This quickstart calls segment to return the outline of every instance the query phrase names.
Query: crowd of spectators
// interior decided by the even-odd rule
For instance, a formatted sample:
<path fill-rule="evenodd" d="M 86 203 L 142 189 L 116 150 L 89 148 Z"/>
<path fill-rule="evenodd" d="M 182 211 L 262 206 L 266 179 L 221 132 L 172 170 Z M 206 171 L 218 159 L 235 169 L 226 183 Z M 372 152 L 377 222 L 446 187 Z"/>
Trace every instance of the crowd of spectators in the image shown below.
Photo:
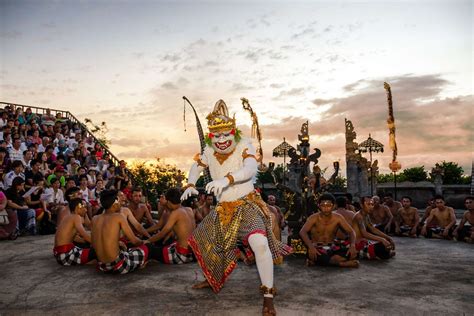
<path fill-rule="evenodd" d="M 106 149 L 77 121 L 64 117 L 61 111 L 52 116 L 50 109 L 41 114 L 33 113 L 32 109 L 6 105 L 0 112 L 0 239 L 15 239 L 18 235 L 54 233 L 58 213 L 65 204 L 65 191 L 73 187 L 79 187 L 82 198 L 87 204 L 89 218 L 99 209 L 98 202 L 100 192 L 105 189 L 117 189 L 131 194 L 131 185 L 125 162 L 121 161 L 116 164 Z"/>

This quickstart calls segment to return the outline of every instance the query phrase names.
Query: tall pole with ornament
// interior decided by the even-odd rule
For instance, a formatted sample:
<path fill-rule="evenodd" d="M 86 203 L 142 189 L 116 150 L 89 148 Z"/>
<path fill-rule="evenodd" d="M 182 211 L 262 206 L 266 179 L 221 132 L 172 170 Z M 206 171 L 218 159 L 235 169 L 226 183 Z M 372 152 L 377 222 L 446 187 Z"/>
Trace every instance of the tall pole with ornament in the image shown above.
<path fill-rule="evenodd" d="M 398 152 L 397 149 L 396 138 L 395 131 L 396 133 L 395 121 L 393 111 L 393 106 L 391 89 L 390 85 L 386 82 L 384 82 L 384 89 L 386 90 L 388 107 L 388 117 L 387 121 L 389 132 L 389 144 L 392 151 L 392 160 L 389 164 L 389 169 L 393 172 L 394 176 L 394 195 L 395 201 L 397 198 L 397 180 L 396 176 L 397 172 L 401 169 L 401 164 L 396 160 Z"/>

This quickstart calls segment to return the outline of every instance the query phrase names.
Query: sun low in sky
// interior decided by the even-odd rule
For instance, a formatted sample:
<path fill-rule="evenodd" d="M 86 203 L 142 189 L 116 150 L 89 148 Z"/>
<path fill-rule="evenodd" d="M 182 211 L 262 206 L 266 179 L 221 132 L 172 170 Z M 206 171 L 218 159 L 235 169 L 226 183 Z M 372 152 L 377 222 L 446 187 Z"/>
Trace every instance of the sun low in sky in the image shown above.
<path fill-rule="evenodd" d="M 185 133 L 183 118 L 183 94 L 193 102 L 205 128 L 205 118 L 218 99 L 224 99 L 244 132 L 248 133 L 251 122 L 249 115 L 243 111 L 240 98 L 247 97 L 258 116 L 262 131 L 265 160 L 281 163 L 282 159 L 271 157 L 272 149 L 285 139 L 295 147 L 301 124 L 308 120 L 311 146 L 322 150 L 320 165 L 331 169 L 332 161 L 340 161 L 345 173 L 345 149 L 344 118 L 352 120 L 360 143 L 370 135 L 385 145 L 385 153 L 374 154 L 382 173 L 387 173 L 391 155 L 388 145 L 387 104 L 383 81 L 391 83 L 397 132 L 398 159 L 403 168 L 424 165 L 429 171 L 439 160 L 456 161 L 470 174 L 473 155 L 473 1 L 401 1 L 397 2 L 271 1 L 244 2 L 232 1 L 0 1 L 0 101 L 69 110 L 80 119 L 90 118 L 97 122 L 107 121 L 112 152 L 122 159 L 153 159 L 158 157 L 187 171 L 194 154 L 200 150 L 194 117 L 188 107 Z"/>

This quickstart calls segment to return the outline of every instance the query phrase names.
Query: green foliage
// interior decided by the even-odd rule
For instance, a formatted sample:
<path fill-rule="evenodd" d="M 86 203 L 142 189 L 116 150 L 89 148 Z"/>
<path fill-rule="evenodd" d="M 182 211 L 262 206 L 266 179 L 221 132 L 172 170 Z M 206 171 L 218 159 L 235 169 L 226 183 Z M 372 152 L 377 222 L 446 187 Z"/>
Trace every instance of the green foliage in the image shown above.
<path fill-rule="evenodd" d="M 107 148 L 109 147 L 107 146 L 111 144 L 111 141 L 107 138 L 106 134 L 108 133 L 108 128 L 106 122 L 101 122 L 100 126 L 96 124 L 90 119 L 85 117 L 85 126 L 97 139 L 101 144 L 103 147 Z"/>
<path fill-rule="evenodd" d="M 379 174 L 377 177 L 377 182 L 379 183 L 383 183 L 394 182 L 394 174 L 392 173 L 388 174 Z M 406 181 L 406 176 L 402 174 L 397 174 L 397 182 L 401 182 Z"/>
<path fill-rule="evenodd" d="M 152 206 L 152 207 L 156 208 L 156 202 L 160 194 L 164 192 L 168 189 L 180 185 L 185 177 L 184 173 L 175 166 L 163 163 L 158 157 L 155 162 L 146 161 L 144 162 L 134 162 L 129 169 L 133 176 L 135 181 L 135 185 L 140 186 L 148 195 L 148 199 Z"/>
<path fill-rule="evenodd" d="M 471 184 L 471 177 L 463 175 L 464 169 L 454 162 L 448 162 L 444 161 L 436 164 L 435 167 L 441 169 L 443 172 L 443 184 Z M 433 181 L 432 177 L 429 178 L 427 172 L 424 168 L 424 166 L 419 167 L 414 167 L 405 169 L 399 174 L 397 174 L 397 182 L 410 181 L 414 182 L 425 181 Z M 393 172 L 389 174 L 379 174 L 377 178 L 377 183 L 385 183 L 394 181 L 394 177 Z"/>
<path fill-rule="evenodd" d="M 347 188 L 347 180 L 346 178 L 341 176 L 338 176 L 335 178 L 334 189 L 341 190 L 341 191 Z"/>
<path fill-rule="evenodd" d="M 270 183 L 274 183 L 274 180 L 272 175 L 271 172 L 267 171 L 263 173 L 262 172 L 258 172 L 257 175 L 257 182 L 261 184 Z"/>
<path fill-rule="evenodd" d="M 460 167 L 457 163 L 453 162 L 448 162 L 444 161 L 440 163 L 436 163 L 436 167 L 438 167 L 442 169 L 444 174 L 443 175 L 443 184 L 459 184 L 463 183 L 463 175 L 464 171 L 462 167 Z"/>
<path fill-rule="evenodd" d="M 404 169 L 402 173 L 400 174 L 400 178 L 401 178 L 405 179 L 402 181 L 409 181 L 414 182 L 427 181 L 428 179 L 428 175 L 423 166 L 420 167 L 415 167 Z M 400 181 L 398 177 L 397 175 L 397 181 Z"/>
<path fill-rule="evenodd" d="M 471 177 L 472 176 L 462 176 L 460 184 L 466 184 L 470 185 L 472 180 Z"/>

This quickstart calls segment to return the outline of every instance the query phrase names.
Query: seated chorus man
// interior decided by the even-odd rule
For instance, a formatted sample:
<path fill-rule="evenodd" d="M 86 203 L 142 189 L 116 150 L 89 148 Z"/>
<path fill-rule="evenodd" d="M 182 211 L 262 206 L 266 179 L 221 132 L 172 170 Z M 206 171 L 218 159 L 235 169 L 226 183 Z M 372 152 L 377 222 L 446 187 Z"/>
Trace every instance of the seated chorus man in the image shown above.
<path fill-rule="evenodd" d="M 120 213 L 125 216 L 128 222 L 134 230 L 134 232 L 136 232 L 142 236 L 148 238 L 150 237 L 150 235 L 144 227 L 138 222 L 129 208 L 125 206 L 127 201 L 127 199 L 125 195 L 122 191 L 118 191 L 117 195 L 120 203 L 121 207 Z"/>
<path fill-rule="evenodd" d="M 92 245 L 96 252 L 97 256 L 97 269 L 106 273 L 123 274 L 131 272 L 146 265 L 148 258 L 155 258 L 156 253 L 156 249 L 150 245 L 144 244 L 143 240 L 137 238 L 130 227 L 125 216 L 120 213 L 121 207 L 116 190 L 105 190 L 101 193 L 100 200 L 101 204 L 105 211 L 104 213 L 95 216 L 92 220 Z M 121 230 L 130 242 L 139 247 L 128 249 L 121 249 L 119 241 Z"/>
<path fill-rule="evenodd" d="M 474 224 L 474 196 L 467 196 L 464 201 L 467 211 L 463 215 L 462 219 L 459 225 L 452 234 L 457 238 L 458 241 L 466 241 L 470 243 L 474 243 L 474 228 L 473 230 Z M 464 225 L 468 223 L 471 225 Z"/>
<path fill-rule="evenodd" d="M 149 242 L 155 242 L 159 241 L 165 237 L 171 232 L 175 232 L 176 240 L 170 244 L 159 247 L 160 248 L 158 261 L 168 264 L 182 264 L 191 262 L 195 260 L 193 253 L 188 243 L 188 239 L 196 226 L 194 216 L 192 209 L 183 207 L 181 205 L 181 192 L 175 188 L 171 188 L 166 192 L 165 196 L 167 203 L 167 208 L 170 209 L 170 214 L 166 223 L 160 232 L 148 239 Z"/>
<path fill-rule="evenodd" d="M 308 248 L 308 265 L 314 265 L 314 264 L 326 266 L 330 265 L 344 267 L 358 267 L 359 263 L 356 259 L 357 253 L 355 246 L 355 232 L 347 222 L 343 216 L 333 212 L 335 205 L 335 199 L 332 194 L 324 193 L 318 200 L 320 212 L 311 215 L 301 229 L 300 234 L 301 238 Z M 336 244 L 334 240 L 336 236 L 336 231 L 340 226 L 349 236 L 350 244 L 349 248 L 342 244 Z M 310 240 L 308 233 L 312 234 Z"/>
<path fill-rule="evenodd" d="M 74 245 L 73 241 L 77 232 L 85 241 L 90 242 L 91 240 L 90 234 L 84 229 L 82 222 L 87 211 L 80 198 L 75 198 L 69 202 L 70 213 L 63 218 L 57 229 L 55 237 L 55 246 L 53 250 L 54 255 L 58 263 L 65 266 L 81 264 L 82 265 L 96 259 L 94 249 L 86 248 L 80 248 Z"/>
<path fill-rule="evenodd" d="M 352 210 L 348 209 L 347 198 L 343 196 L 342 197 L 338 197 L 336 200 L 337 207 L 334 211 L 334 213 L 336 213 L 342 216 L 343 216 L 347 223 L 351 224 L 353 218 L 355 214 Z M 345 232 L 339 229 L 337 232 L 337 239 L 343 240 L 347 240 L 348 236 Z"/>
<path fill-rule="evenodd" d="M 451 239 L 455 227 L 456 219 L 454 209 L 450 207 L 445 206 L 444 198 L 440 195 L 435 195 L 435 203 L 436 207 L 432 210 L 423 227 L 421 234 L 428 238 L 438 238 Z M 435 218 L 438 224 L 439 225 L 435 226 L 432 223 Z"/>
<path fill-rule="evenodd" d="M 395 245 L 393 239 L 374 227 L 371 222 L 369 216 L 370 213 L 373 209 L 374 203 L 371 197 L 366 196 L 361 199 L 362 209 L 358 212 L 357 212 L 353 218 L 352 226 L 356 234 L 356 248 L 359 253 L 359 257 L 365 258 L 370 260 L 379 259 L 388 259 L 395 255 L 394 248 L 395 250 Z"/>
<path fill-rule="evenodd" d="M 386 193 L 384 196 L 384 205 L 388 207 L 389 208 L 393 218 L 396 218 L 398 215 L 398 210 L 403 207 L 402 206 L 400 202 L 393 200 L 393 196 L 392 193 Z M 390 229 L 385 230 L 386 233 L 394 233 L 395 229 L 395 224 L 394 226 L 393 220 L 389 228 Z"/>
<path fill-rule="evenodd" d="M 394 217 L 393 217 L 392 213 L 389 208 L 385 205 L 380 203 L 380 197 L 376 196 L 373 196 L 374 207 L 372 211 L 369 216 L 374 227 L 385 233 L 388 233 L 393 222 Z"/>
<path fill-rule="evenodd" d="M 402 199 L 402 208 L 398 211 L 398 215 L 395 221 L 395 227 L 396 225 L 395 233 L 400 236 L 404 236 L 417 237 L 419 234 L 419 226 L 420 218 L 417 209 L 411 206 L 411 198 L 405 195 Z"/>

